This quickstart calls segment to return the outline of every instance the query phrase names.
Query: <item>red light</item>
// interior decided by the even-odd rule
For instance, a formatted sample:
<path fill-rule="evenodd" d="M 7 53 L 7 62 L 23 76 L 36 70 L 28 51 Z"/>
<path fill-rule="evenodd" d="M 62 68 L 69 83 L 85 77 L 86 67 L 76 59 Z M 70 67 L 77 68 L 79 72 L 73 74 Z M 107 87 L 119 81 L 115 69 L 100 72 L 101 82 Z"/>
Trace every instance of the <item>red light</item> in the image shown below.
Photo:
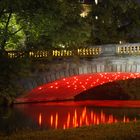
<path fill-rule="evenodd" d="M 43 124 L 42 123 L 42 114 L 40 112 L 38 120 L 39 121 L 39 125 Z"/>
<path fill-rule="evenodd" d="M 40 90 L 43 88 L 41 87 L 37 88 Z"/>
<path fill-rule="evenodd" d="M 140 74 L 138 73 L 123 73 L 118 72 L 116 73 L 111 72 L 109 73 L 105 73 L 89 74 L 85 74 L 69 77 L 61 79 L 56 82 L 56 81 L 51 83 L 45 84 L 34 89 L 25 96 L 27 97 L 21 98 L 17 98 L 18 103 L 21 99 L 22 102 L 26 102 L 28 99 L 28 97 L 30 101 L 35 101 L 38 99 L 36 98 L 41 98 L 42 101 L 47 101 L 51 99 L 60 99 L 60 96 L 62 100 L 63 100 L 74 97 L 75 96 L 84 91 L 97 86 L 101 85 L 105 83 L 112 82 L 116 80 L 125 80 L 131 78 L 140 78 Z M 64 82 L 65 81 L 67 82 Z M 73 88 L 70 88 L 71 87 Z"/>

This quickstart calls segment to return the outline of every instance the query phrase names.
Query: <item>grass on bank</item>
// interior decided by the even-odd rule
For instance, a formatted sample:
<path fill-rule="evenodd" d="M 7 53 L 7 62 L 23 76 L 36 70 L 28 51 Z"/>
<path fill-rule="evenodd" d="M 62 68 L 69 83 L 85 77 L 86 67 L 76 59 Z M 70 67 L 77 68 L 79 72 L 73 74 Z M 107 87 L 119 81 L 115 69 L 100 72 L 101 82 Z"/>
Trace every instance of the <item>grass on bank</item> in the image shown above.
<path fill-rule="evenodd" d="M 69 129 L 65 130 L 32 130 L 34 131 L 28 130 L 16 132 L 7 136 L 4 134 L 0 134 L 0 140 L 140 140 L 140 122 L 132 122 L 130 123 L 125 123 L 127 124 L 121 123 L 111 124 L 106 124 L 102 125 L 85 127 Z"/>

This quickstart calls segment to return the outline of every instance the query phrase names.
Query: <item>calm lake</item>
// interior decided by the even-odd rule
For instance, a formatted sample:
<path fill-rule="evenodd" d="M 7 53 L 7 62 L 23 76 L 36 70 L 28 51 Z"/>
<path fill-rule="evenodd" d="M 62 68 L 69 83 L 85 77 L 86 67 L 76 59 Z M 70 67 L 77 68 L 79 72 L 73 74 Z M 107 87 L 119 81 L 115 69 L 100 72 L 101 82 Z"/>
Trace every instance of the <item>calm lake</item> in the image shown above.
<path fill-rule="evenodd" d="M 67 102 L 56 102 L 48 103 L 26 104 L 19 104 L 15 105 L 11 108 L 0 108 L 0 131 L 3 131 L 9 133 L 13 131 L 24 129 L 65 129 L 87 125 L 96 125 L 108 123 L 109 124 L 120 122 L 126 123 L 132 121 L 136 121 L 140 120 L 140 106 L 136 106 L 138 105 L 132 102 L 134 101 L 128 102 L 130 103 L 126 102 L 119 104 L 120 101 L 115 101 L 113 105 L 113 101 L 109 102 L 101 101 L 84 101 L 78 102 L 71 101 Z M 139 105 L 140 101 L 137 101 Z"/>

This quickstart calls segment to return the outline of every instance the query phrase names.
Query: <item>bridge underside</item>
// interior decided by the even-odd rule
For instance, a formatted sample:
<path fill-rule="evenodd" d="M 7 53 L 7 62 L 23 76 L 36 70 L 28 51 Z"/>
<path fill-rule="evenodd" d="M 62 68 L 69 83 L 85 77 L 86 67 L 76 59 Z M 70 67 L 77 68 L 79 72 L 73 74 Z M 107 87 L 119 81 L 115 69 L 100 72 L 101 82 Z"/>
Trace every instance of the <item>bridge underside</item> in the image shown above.
<path fill-rule="evenodd" d="M 33 102 L 52 101 L 57 101 L 74 99 L 74 97 L 82 92 L 100 85 L 102 85 L 106 83 L 111 82 L 118 80 L 124 80 L 131 79 L 140 78 L 140 73 L 134 73 L 116 72 L 110 72 L 108 73 L 103 73 L 89 74 L 85 74 L 73 76 L 61 79 L 47 84 L 45 84 L 34 89 L 28 93 L 27 93 L 25 97 L 20 97 L 16 99 L 15 103 L 20 103 Z M 93 95 L 94 97 L 94 92 Z"/>

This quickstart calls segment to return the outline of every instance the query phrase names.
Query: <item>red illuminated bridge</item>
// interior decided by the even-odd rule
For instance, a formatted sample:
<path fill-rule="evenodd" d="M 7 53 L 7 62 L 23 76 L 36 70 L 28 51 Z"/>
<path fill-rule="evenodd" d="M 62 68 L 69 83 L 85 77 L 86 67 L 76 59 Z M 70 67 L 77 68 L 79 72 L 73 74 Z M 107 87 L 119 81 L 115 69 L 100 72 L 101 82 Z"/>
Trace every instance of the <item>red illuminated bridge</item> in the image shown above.
<path fill-rule="evenodd" d="M 83 74 L 69 77 L 60 79 L 50 83 L 42 85 L 36 88 L 35 88 L 29 92 L 28 93 L 24 98 L 19 98 L 15 101 L 18 102 L 35 102 L 46 101 L 65 100 L 74 99 L 74 97 L 82 92 L 94 87 L 110 82 L 117 81 L 115 80 L 120 80 L 133 79 L 140 78 L 140 73 L 122 72 L 107 72 L 109 73 L 105 73 L 87 74 Z M 94 97 L 94 94 L 93 95 Z"/>
<path fill-rule="evenodd" d="M 23 96 L 16 99 L 16 102 L 35 102 L 44 101 L 65 100 L 74 99 L 75 96 L 85 91 L 108 82 L 112 82 L 118 80 L 126 80 L 132 78 L 140 78 L 140 43 L 135 44 L 125 44 L 121 45 L 113 44 L 106 45 L 96 46 L 74 50 L 73 51 L 67 50 L 53 50 L 47 54 L 51 54 L 52 60 L 50 64 L 46 62 L 43 64 L 44 68 L 44 71 L 40 71 L 36 65 L 35 69 L 36 71 L 32 73 L 32 75 L 26 78 L 19 80 L 18 82 L 24 91 L 24 98 Z M 37 54 L 32 52 L 28 52 L 31 59 L 33 57 L 41 60 L 40 58 L 44 59 L 48 57 L 45 52 Z M 13 59 L 17 58 L 18 53 L 11 52 L 14 54 L 9 53 L 9 57 Z M 70 56 L 66 56 L 66 54 L 71 54 Z M 43 61 L 39 61 L 39 63 L 43 63 Z"/>

